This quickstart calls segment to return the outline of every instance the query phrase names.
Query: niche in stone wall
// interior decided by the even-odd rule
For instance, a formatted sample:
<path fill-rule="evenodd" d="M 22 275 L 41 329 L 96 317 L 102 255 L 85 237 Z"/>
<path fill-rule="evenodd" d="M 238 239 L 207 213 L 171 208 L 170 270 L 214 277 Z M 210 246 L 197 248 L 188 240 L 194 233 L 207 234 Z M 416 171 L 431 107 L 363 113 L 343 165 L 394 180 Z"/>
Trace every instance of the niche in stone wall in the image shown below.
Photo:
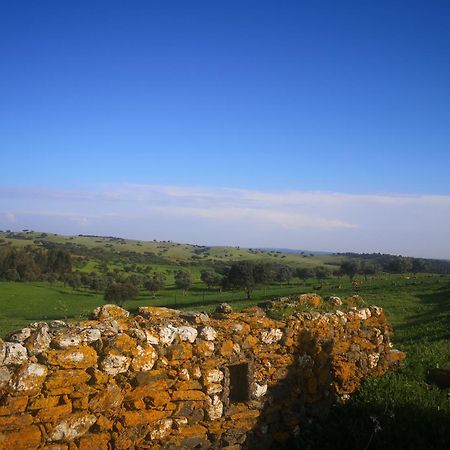
<path fill-rule="evenodd" d="M 250 400 L 250 368 L 249 363 L 242 363 L 228 366 L 229 378 L 229 401 L 232 403 L 245 402 Z"/>

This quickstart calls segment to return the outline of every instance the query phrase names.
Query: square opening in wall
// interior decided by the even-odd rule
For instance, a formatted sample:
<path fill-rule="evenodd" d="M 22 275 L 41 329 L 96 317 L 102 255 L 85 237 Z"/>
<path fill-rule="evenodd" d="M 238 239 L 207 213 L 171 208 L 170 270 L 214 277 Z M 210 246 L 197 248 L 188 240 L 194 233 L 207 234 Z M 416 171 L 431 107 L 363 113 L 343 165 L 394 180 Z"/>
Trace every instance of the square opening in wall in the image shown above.
<path fill-rule="evenodd" d="M 249 363 L 242 363 L 244 364 L 239 364 L 228 366 L 229 374 L 230 377 L 229 382 L 229 398 L 230 402 L 245 402 L 250 400 L 249 383 Z"/>

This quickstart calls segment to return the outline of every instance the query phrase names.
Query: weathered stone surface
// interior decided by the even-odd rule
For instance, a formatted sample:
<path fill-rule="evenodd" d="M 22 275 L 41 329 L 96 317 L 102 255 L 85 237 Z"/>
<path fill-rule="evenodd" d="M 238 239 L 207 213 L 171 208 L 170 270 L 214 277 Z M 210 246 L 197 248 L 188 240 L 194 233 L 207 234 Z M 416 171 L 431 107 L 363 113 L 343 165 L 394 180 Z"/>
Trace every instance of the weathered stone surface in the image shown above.
<path fill-rule="evenodd" d="M 215 329 L 213 327 L 209 326 L 204 326 L 201 331 L 200 336 L 203 339 L 207 341 L 214 341 L 217 337 L 217 333 Z"/>
<path fill-rule="evenodd" d="M 187 390 L 183 391 L 175 391 L 172 395 L 172 400 L 175 401 L 184 400 L 188 400 L 199 401 L 206 400 L 207 396 L 202 392 L 198 390 Z"/>
<path fill-rule="evenodd" d="M 48 377 L 45 383 L 45 388 L 48 390 L 53 390 L 81 384 L 89 380 L 92 377 L 87 373 L 79 368 L 74 370 L 57 370 L 52 372 Z"/>
<path fill-rule="evenodd" d="M 123 392 L 117 384 L 113 380 L 106 388 L 94 396 L 92 398 L 89 403 L 89 408 L 92 412 L 105 413 L 109 410 L 113 409 L 117 409 L 121 404 L 123 400 L 124 396 Z"/>
<path fill-rule="evenodd" d="M 97 308 L 92 312 L 93 319 L 94 318 L 101 321 L 115 319 L 125 319 L 129 317 L 130 313 L 124 309 L 116 305 L 108 304 Z"/>
<path fill-rule="evenodd" d="M 154 423 L 161 419 L 165 418 L 168 414 L 164 411 L 151 411 L 145 410 L 143 411 L 125 411 L 123 414 L 123 419 L 126 426 L 135 426 L 146 425 Z"/>
<path fill-rule="evenodd" d="M 27 361 L 28 357 L 27 350 L 22 344 L 18 343 L 10 342 L 5 342 L 5 348 L 4 365 L 20 365 Z"/>
<path fill-rule="evenodd" d="M 12 449 L 21 450 L 36 449 L 39 445 L 41 441 L 41 432 L 37 426 L 32 425 L 27 427 L 26 432 L 22 431 L 16 431 L 0 433 L 0 450 L 14 450 Z"/>
<path fill-rule="evenodd" d="M 49 441 L 52 442 L 59 441 L 70 442 L 84 435 L 97 420 L 96 416 L 92 414 L 81 413 L 77 413 L 71 415 L 58 423 L 49 433 Z"/>
<path fill-rule="evenodd" d="M 183 341 L 187 341 L 191 343 L 193 343 L 197 337 L 198 333 L 196 329 L 192 327 L 188 326 L 179 326 L 177 330 L 178 335 L 179 335 L 181 340 Z"/>
<path fill-rule="evenodd" d="M 92 434 L 86 435 L 80 438 L 78 449 L 81 450 L 107 450 L 110 448 L 108 444 L 109 440 L 109 435 L 105 433 L 98 434 Z"/>
<path fill-rule="evenodd" d="M 200 313 L 188 313 L 150 307 L 142 310 L 140 316 L 132 317 L 116 306 L 98 308 L 95 315 L 100 319 L 68 324 L 32 324 L 14 338 L 19 342 L 0 342 L 0 449 L 39 448 L 50 450 L 177 448 L 246 448 L 248 432 L 252 430 L 268 445 L 283 445 L 292 432 L 297 433 L 309 412 L 319 413 L 326 410 L 335 396 L 345 398 L 356 390 L 364 377 L 381 375 L 404 358 L 404 354 L 393 350 L 390 338 L 392 331 L 382 310 L 376 307 L 355 307 L 346 312 L 320 313 L 310 308 L 318 296 L 311 294 L 301 300 L 309 305 L 308 312 L 298 312 L 280 321 L 270 319 L 258 308 L 247 309 L 246 313 L 234 313 L 224 308 L 212 318 Z M 296 299 L 286 297 L 266 303 L 296 307 Z M 360 298 L 350 300 L 365 305 Z"/>
<path fill-rule="evenodd" d="M 106 355 L 102 361 L 100 362 L 100 366 L 102 370 L 106 373 L 111 376 L 115 376 L 120 373 L 123 373 L 127 371 L 129 366 L 130 366 L 131 360 L 129 357 L 117 354 L 110 353 Z"/>
<path fill-rule="evenodd" d="M 9 335 L 8 340 L 9 341 L 11 342 L 22 343 L 31 336 L 32 330 L 30 327 L 25 327 L 20 330 L 16 331 Z"/>
<path fill-rule="evenodd" d="M 132 360 L 131 365 L 132 369 L 136 371 L 147 371 L 152 369 L 158 357 L 158 355 L 154 348 L 151 345 L 147 344 L 144 346 L 136 346 L 132 353 L 134 356 Z"/>
<path fill-rule="evenodd" d="M 36 355 L 41 353 L 48 349 L 50 345 L 51 339 L 49 332 L 49 328 L 48 324 L 44 323 L 39 323 L 36 327 L 32 332 L 30 337 L 26 340 L 25 345 L 30 355 Z"/>
<path fill-rule="evenodd" d="M 4 366 L 0 366 L 0 395 L 5 388 L 7 388 L 13 376 L 13 373 L 8 367 Z"/>
<path fill-rule="evenodd" d="M 271 330 L 267 330 L 261 331 L 261 341 L 265 344 L 271 344 L 277 342 L 281 339 L 283 335 L 281 330 L 279 329 L 269 329 Z"/>
<path fill-rule="evenodd" d="M 211 396 L 213 397 L 208 397 L 207 400 L 207 413 L 209 420 L 215 420 L 220 418 L 223 414 L 223 404 L 219 397 L 216 395 Z"/>
<path fill-rule="evenodd" d="M 39 410 L 36 416 L 36 421 L 41 422 L 53 422 L 58 419 L 62 416 L 72 413 L 72 405 L 69 403 L 61 405 L 47 408 L 43 408 Z"/>
<path fill-rule="evenodd" d="M 22 394 L 31 395 L 38 393 L 47 375 L 48 371 L 47 367 L 43 365 L 35 363 L 26 363 L 20 367 L 16 374 L 15 383 L 14 387 L 16 391 Z"/>

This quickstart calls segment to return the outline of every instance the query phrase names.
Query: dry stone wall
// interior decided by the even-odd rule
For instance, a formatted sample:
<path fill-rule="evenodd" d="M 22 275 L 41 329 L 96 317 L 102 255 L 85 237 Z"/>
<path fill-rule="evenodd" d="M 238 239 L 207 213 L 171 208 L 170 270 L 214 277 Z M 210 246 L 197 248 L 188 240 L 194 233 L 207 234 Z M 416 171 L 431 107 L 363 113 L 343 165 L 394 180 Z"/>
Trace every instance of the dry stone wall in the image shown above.
<path fill-rule="evenodd" d="M 354 392 L 364 377 L 383 374 L 405 356 L 393 349 L 390 341 L 391 329 L 381 308 L 375 307 L 328 313 L 297 313 L 279 321 L 268 318 L 260 308 L 249 308 L 243 313 L 233 313 L 226 304 L 210 316 L 202 313 L 187 313 L 164 308 L 142 307 L 136 317 L 115 305 L 106 305 L 93 311 L 93 320 L 67 324 L 61 321 L 33 324 L 11 335 L 6 343 L 0 340 L 0 450 L 33 449 L 61 450 L 218 448 L 233 450 L 244 448 L 277 448 L 300 431 L 304 418 L 325 412 L 333 402 Z"/>

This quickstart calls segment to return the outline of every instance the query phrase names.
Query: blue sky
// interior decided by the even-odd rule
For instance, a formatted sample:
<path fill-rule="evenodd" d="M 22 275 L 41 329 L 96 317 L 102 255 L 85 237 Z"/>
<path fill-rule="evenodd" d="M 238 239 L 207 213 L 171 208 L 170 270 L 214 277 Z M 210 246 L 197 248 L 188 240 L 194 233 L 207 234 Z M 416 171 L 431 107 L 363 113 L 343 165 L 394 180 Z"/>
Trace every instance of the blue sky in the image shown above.
<path fill-rule="evenodd" d="M 450 240 L 444 226 L 437 231 L 435 221 L 445 216 L 450 194 L 450 27 L 450 3 L 446 1 L 226 1 L 126 1 L 38 1 L 1 2 L 0 9 L 0 150 L 3 169 L 0 184 L 0 228 L 44 228 L 49 231 L 115 233 L 125 236 L 258 246 L 269 245 L 338 250 L 384 250 L 398 253 L 450 257 Z M 278 216 L 278 225 L 270 221 L 259 233 L 243 233 L 246 215 L 226 210 L 233 226 L 197 214 L 195 221 L 178 203 L 178 227 L 163 220 L 161 210 L 144 217 L 148 227 L 136 226 L 127 210 L 104 200 L 106 193 L 127 190 L 130 205 L 153 208 L 161 198 L 152 194 L 143 205 L 129 187 L 167 193 L 175 188 L 189 192 L 189 207 L 212 208 L 190 194 L 223 196 L 229 189 L 237 191 L 234 205 L 230 198 L 224 207 L 242 210 L 242 192 L 258 192 L 262 196 L 281 196 L 291 199 L 296 232 L 286 233 L 278 203 L 252 204 L 260 213 L 252 218 L 258 223 L 271 212 Z M 421 209 L 413 201 L 381 234 L 343 208 L 332 217 L 321 193 L 355 199 L 362 217 L 373 217 L 368 223 L 378 224 L 374 214 L 387 214 L 371 206 L 370 196 L 401 199 L 407 197 L 429 202 Z M 332 227 L 317 226 L 322 219 L 331 223 L 348 223 L 345 238 Z M 309 193 L 315 193 L 318 204 L 315 211 L 298 203 Z M 70 201 L 79 194 L 96 196 L 95 208 L 87 201 Z M 124 217 L 119 228 L 103 217 Z M 102 220 L 92 218 L 96 210 L 103 211 Z M 282 214 L 289 212 L 283 199 Z M 39 191 L 39 204 L 32 196 Z M 81 219 L 69 222 L 68 216 Z"/>

